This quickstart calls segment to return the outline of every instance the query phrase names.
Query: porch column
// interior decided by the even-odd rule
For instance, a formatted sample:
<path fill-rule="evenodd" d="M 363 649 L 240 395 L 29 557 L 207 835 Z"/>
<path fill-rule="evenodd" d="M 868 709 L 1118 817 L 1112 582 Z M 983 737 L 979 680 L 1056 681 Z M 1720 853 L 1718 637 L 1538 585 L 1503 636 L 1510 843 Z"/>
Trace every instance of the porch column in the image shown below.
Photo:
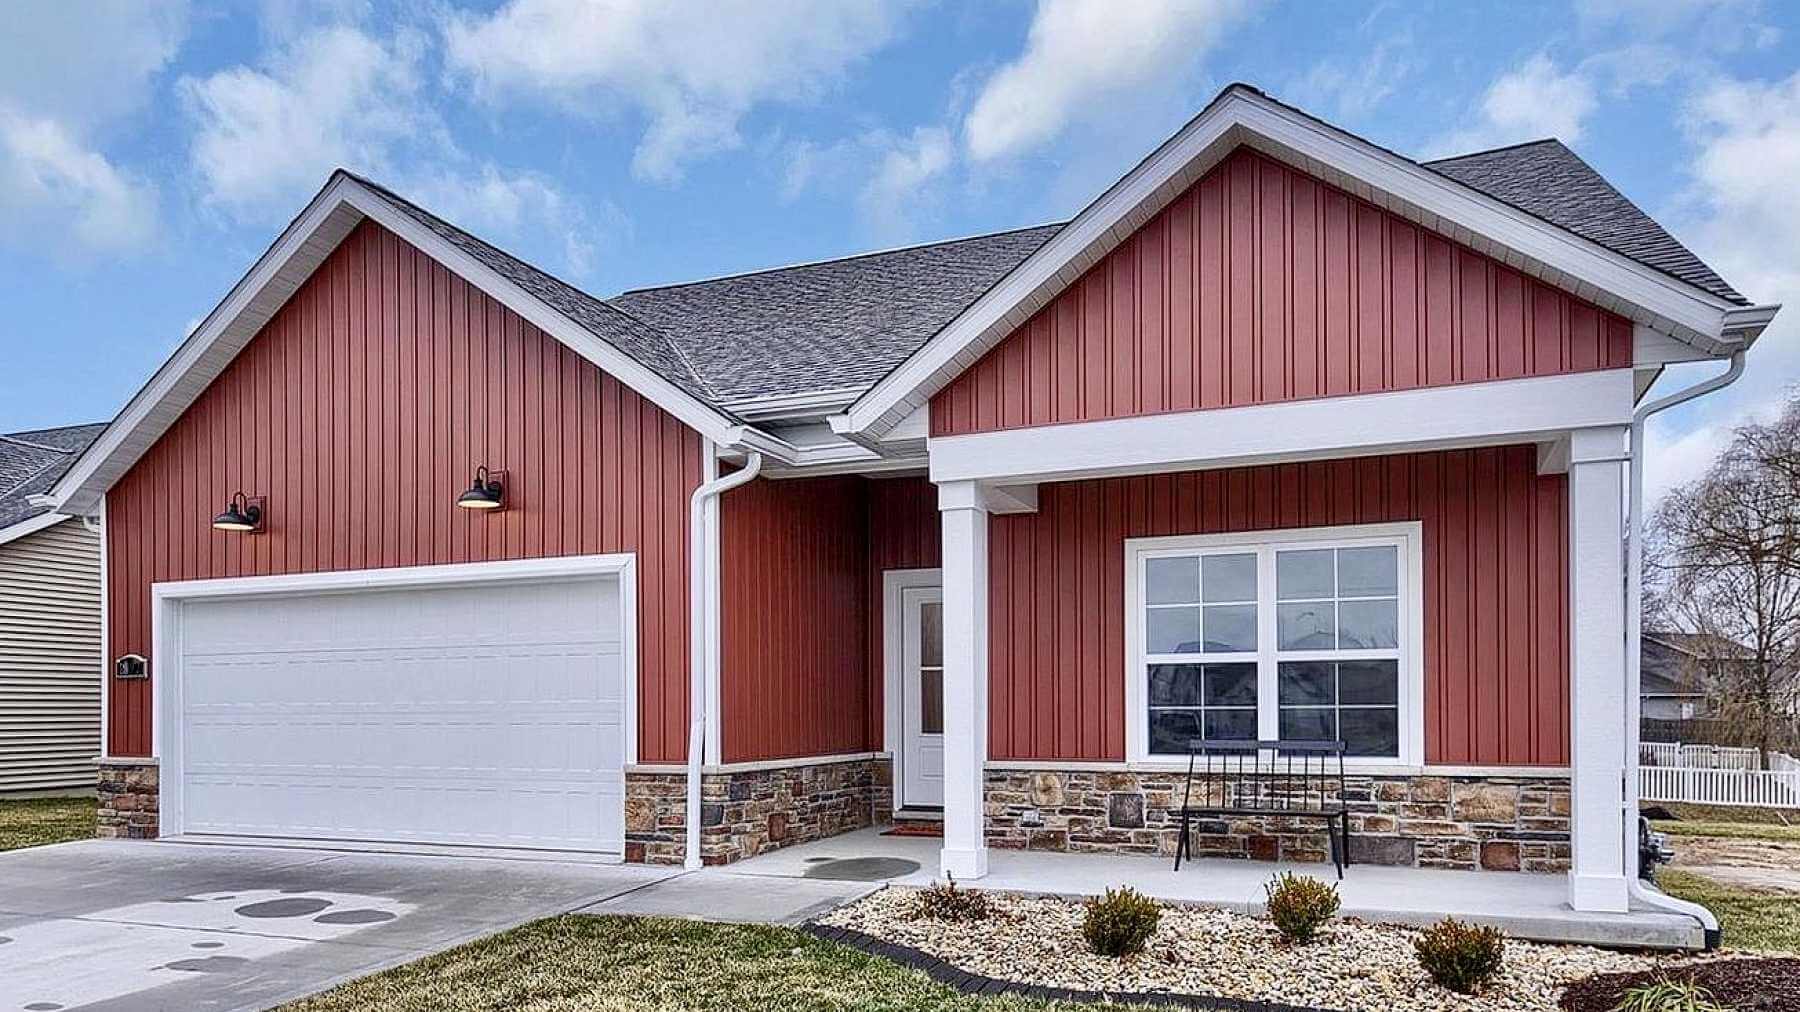
<path fill-rule="evenodd" d="M 988 504 L 981 488 L 973 481 L 957 481 L 938 485 L 942 531 L 944 774 L 944 842 L 940 861 L 942 874 L 960 879 L 977 879 L 987 874 L 988 856 L 984 835 L 984 766 L 987 754 L 988 585 Z"/>
<path fill-rule="evenodd" d="M 1576 911 L 1623 912 L 1630 908 L 1624 861 L 1624 720 L 1627 710 L 1625 692 L 1624 514 L 1626 426 L 1606 426 L 1572 431 L 1568 475 L 1571 658 L 1572 865 L 1570 875 L 1570 904 Z"/>

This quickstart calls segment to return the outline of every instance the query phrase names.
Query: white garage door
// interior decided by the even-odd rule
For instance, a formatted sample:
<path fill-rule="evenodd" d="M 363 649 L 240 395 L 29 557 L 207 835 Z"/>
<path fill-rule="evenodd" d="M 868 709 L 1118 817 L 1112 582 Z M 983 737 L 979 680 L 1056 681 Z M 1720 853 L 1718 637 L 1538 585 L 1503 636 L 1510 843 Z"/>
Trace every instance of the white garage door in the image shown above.
<path fill-rule="evenodd" d="M 618 579 L 588 579 L 195 600 L 182 604 L 180 623 L 182 831 L 188 833 L 570 849 L 619 854 L 623 846 L 624 691 Z"/>

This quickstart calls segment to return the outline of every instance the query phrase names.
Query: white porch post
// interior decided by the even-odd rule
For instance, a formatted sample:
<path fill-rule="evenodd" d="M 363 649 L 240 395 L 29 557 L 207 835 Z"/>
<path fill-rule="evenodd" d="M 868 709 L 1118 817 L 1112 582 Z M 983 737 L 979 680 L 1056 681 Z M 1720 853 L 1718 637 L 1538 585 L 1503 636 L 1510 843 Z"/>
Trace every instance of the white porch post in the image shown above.
<path fill-rule="evenodd" d="M 1572 431 L 1568 477 L 1571 656 L 1572 863 L 1570 877 L 1570 905 L 1578 911 L 1625 912 L 1629 907 L 1624 857 L 1624 753 L 1622 740 L 1625 699 L 1624 515 L 1626 426 L 1605 426 Z"/>
<path fill-rule="evenodd" d="M 988 856 L 984 835 L 984 768 L 987 752 L 988 582 L 988 505 L 981 488 L 973 481 L 956 481 L 938 486 L 942 529 L 944 772 L 944 844 L 941 854 L 941 874 L 961 879 L 977 879 L 987 874 Z"/>

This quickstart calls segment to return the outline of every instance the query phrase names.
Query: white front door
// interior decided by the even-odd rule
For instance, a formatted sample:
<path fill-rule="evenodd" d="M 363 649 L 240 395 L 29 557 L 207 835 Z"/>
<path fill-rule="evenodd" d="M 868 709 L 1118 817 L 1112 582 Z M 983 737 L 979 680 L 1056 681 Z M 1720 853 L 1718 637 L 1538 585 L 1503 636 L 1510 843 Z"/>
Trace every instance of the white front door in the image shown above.
<path fill-rule="evenodd" d="M 902 764 L 901 805 L 906 808 L 943 807 L 944 750 L 943 723 L 942 591 L 940 587 L 908 587 L 901 591 L 902 648 L 901 653 L 902 742 Z"/>

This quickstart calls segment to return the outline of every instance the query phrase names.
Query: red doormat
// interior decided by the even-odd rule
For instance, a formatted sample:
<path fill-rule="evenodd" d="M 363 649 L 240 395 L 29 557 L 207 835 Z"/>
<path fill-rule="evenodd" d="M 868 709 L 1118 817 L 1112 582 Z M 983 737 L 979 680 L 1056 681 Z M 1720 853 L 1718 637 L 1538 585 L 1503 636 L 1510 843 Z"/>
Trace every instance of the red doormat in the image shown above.
<path fill-rule="evenodd" d="M 920 837 L 943 837 L 943 828 L 941 822 L 926 821 L 897 823 L 880 835 L 887 836 Z"/>

